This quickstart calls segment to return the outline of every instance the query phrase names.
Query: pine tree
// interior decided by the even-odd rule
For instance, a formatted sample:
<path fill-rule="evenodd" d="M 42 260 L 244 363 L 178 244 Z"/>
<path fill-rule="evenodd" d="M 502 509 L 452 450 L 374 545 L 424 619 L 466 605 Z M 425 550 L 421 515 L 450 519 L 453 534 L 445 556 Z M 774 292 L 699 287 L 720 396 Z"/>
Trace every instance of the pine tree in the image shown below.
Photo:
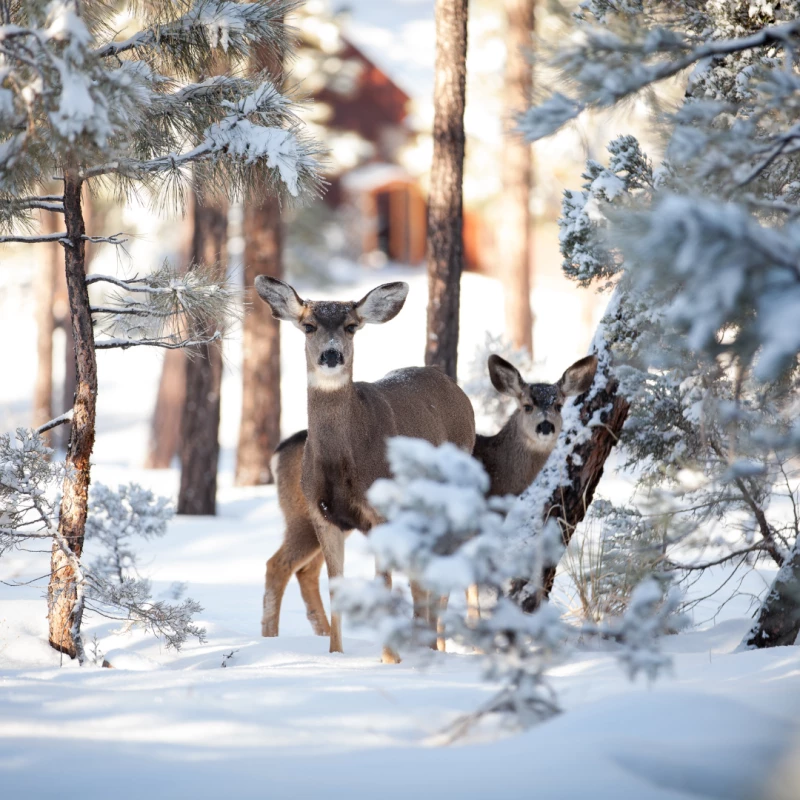
<path fill-rule="evenodd" d="M 498 264 L 504 288 L 506 336 L 514 347 L 525 349 L 533 357 L 533 320 L 530 301 L 531 279 L 532 216 L 529 210 L 533 168 L 531 146 L 516 129 L 515 118 L 530 102 L 533 85 L 533 68 L 531 54 L 534 28 L 535 0 L 505 0 L 506 18 L 506 58 L 504 84 L 505 133 L 501 155 L 502 194 L 499 200 L 500 208 L 499 228 L 497 236 L 498 252 Z"/>
<path fill-rule="evenodd" d="M 86 276 L 86 242 L 121 244 L 124 235 L 96 235 L 86 230 L 82 191 L 85 183 L 110 183 L 122 198 L 138 188 L 150 190 L 156 202 L 182 206 L 188 186 L 213 187 L 234 195 L 254 190 L 298 196 L 315 188 L 316 176 L 312 149 L 296 131 L 289 102 L 267 78 L 242 76 L 237 69 L 256 43 L 281 46 L 286 34 L 279 22 L 286 9 L 280 2 L 203 2 L 193 5 L 156 1 L 124 8 L 91 2 L 33 0 L 21 5 L 3 3 L 0 36 L 3 81 L 0 88 L 0 243 L 56 241 L 63 245 L 77 373 L 77 380 L 57 536 L 53 549 L 48 597 L 51 646 L 81 658 L 80 627 L 83 603 L 78 577 L 85 530 L 97 400 L 97 349 L 155 346 L 173 349 L 208 345 L 220 338 L 219 328 L 209 329 L 209 320 L 224 322 L 235 306 L 233 293 L 202 265 L 183 276 L 166 265 L 142 276 L 125 279 L 103 275 Z M 64 214 L 64 230 L 51 234 L 25 234 L 20 231 L 40 208 Z M 128 37 L 116 37 L 116 13 L 125 11 L 139 24 Z M 226 74 L 197 81 L 193 77 L 206 73 L 221 52 L 232 66 Z M 105 301 L 89 300 L 89 286 L 112 288 L 117 293 Z M 61 188 L 54 194 L 46 191 L 56 175 Z"/>
<path fill-rule="evenodd" d="M 428 202 L 428 265 L 429 293 L 425 363 L 429 366 L 438 366 L 455 380 L 457 372 L 457 351 L 459 327 L 460 281 L 463 265 L 463 240 L 462 191 L 465 138 L 464 129 L 468 5 L 467 0 L 436 0 L 436 54 L 434 104 L 433 155 Z"/>
<path fill-rule="evenodd" d="M 800 316 L 800 273 L 797 269 L 798 160 L 796 150 L 800 88 L 797 54 L 800 4 L 736 2 L 691 3 L 647 2 L 635 4 L 588 0 L 577 13 L 581 34 L 553 54 L 550 61 L 565 73 L 572 95 L 555 93 L 525 115 L 520 124 L 531 140 L 549 135 L 587 109 L 609 108 L 667 79 L 686 75 L 684 103 L 672 114 L 658 114 L 669 144 L 662 167 L 655 171 L 633 137 L 623 136 L 611 143 L 609 166 L 589 161 L 582 191 L 565 192 L 561 239 L 566 273 L 580 282 L 616 282 L 618 295 L 614 316 L 605 323 L 617 362 L 616 372 L 631 401 L 631 415 L 622 437 L 629 466 L 648 466 L 641 483 L 667 528 L 665 567 L 686 575 L 726 561 L 738 569 L 764 558 L 783 567 L 747 643 L 772 644 L 795 638 L 799 592 L 791 587 L 796 577 L 797 514 L 786 521 L 771 500 L 782 495 L 797 512 L 800 486 L 792 461 L 800 446 L 796 412 L 800 373 L 800 331 L 794 321 Z M 606 507 L 602 514 L 610 535 L 642 530 L 642 510 Z M 716 548 L 714 554 L 688 562 L 670 556 L 670 545 Z M 721 522 L 729 544 L 722 549 L 712 527 Z"/>
<path fill-rule="evenodd" d="M 244 318 L 242 357 L 242 405 L 235 478 L 238 485 L 261 485 L 273 482 L 271 459 L 280 441 L 281 400 L 280 389 L 280 321 L 273 317 L 267 305 L 255 299 Z M 244 258 L 244 277 L 246 289 L 255 293 L 254 284 L 257 275 L 262 274 L 281 279 L 283 275 L 283 224 L 278 197 L 264 197 L 245 205 L 243 218 Z M 265 71 L 277 80 L 282 80 L 284 53 L 256 52 L 254 67 L 257 71 Z"/>

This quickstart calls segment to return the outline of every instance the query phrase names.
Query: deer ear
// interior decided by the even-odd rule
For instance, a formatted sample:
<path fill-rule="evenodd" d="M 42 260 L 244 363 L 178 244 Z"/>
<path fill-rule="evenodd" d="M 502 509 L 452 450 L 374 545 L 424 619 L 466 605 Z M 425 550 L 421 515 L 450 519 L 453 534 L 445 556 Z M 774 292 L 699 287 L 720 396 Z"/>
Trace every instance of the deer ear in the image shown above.
<path fill-rule="evenodd" d="M 278 319 L 292 322 L 297 324 L 304 309 L 303 302 L 291 286 L 277 279 L 259 274 L 255 279 L 255 287 L 258 294 L 271 308 L 273 316 Z"/>
<path fill-rule="evenodd" d="M 489 373 L 492 383 L 498 392 L 518 399 L 522 393 L 524 386 L 524 381 L 518 370 L 511 364 L 500 356 L 493 354 L 488 358 L 488 365 Z"/>
<path fill-rule="evenodd" d="M 556 385 L 565 396 L 578 395 L 588 391 L 592 384 L 595 376 L 598 364 L 598 359 L 594 354 L 581 359 L 568 368 L 564 373 Z"/>
<path fill-rule="evenodd" d="M 406 299 L 410 287 L 404 282 L 395 282 L 382 285 L 372 290 L 359 301 L 355 307 L 356 312 L 365 323 L 378 324 L 386 322 L 394 318 L 402 308 Z"/>

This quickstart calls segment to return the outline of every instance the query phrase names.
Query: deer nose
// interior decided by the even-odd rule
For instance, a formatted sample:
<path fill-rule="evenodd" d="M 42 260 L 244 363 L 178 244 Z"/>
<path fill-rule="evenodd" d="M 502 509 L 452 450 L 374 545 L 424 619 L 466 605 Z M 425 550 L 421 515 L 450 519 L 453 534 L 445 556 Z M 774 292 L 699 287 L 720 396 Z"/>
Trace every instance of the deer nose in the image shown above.
<path fill-rule="evenodd" d="M 537 425 L 536 430 L 537 433 L 545 435 L 549 435 L 553 433 L 555 429 L 554 425 L 548 421 L 543 421 Z"/>
<path fill-rule="evenodd" d="M 319 360 L 319 364 L 332 368 L 333 368 L 344 363 L 344 361 L 342 353 L 335 349 L 328 349 L 321 354 Z"/>

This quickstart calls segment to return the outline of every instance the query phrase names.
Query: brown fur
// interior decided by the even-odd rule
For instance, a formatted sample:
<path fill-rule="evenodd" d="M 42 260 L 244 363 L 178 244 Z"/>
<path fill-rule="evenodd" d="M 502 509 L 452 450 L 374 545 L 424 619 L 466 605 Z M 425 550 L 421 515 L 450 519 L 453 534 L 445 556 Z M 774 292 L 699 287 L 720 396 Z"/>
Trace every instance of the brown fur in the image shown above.
<path fill-rule="evenodd" d="M 267 564 L 262 635 L 277 635 L 280 602 L 287 583 L 294 571 L 308 570 L 301 582 L 310 619 L 317 633 L 325 633 L 324 614 L 310 585 L 312 573 L 321 565 L 310 532 L 314 531 L 331 579 L 342 576 L 344 563 L 344 541 L 350 530 L 357 528 L 366 533 L 381 519 L 367 501 L 366 492 L 376 479 L 390 476 L 384 447 L 387 438 L 400 435 L 425 439 L 436 445 L 449 441 L 471 453 L 475 440 L 474 417 L 471 404 L 458 385 L 438 369 L 428 367 L 401 369 L 372 384 L 352 382 L 353 332 L 367 323 L 386 322 L 399 312 L 407 292 L 406 284 L 387 284 L 371 292 L 357 303 L 303 302 L 289 286 L 279 281 L 259 277 L 255 283 L 261 297 L 272 306 L 274 316 L 291 321 L 306 332 L 309 430 L 302 448 L 299 434 L 279 450 L 277 461 L 279 499 L 287 524 L 284 542 Z M 339 614 L 331 614 L 330 650 L 342 651 Z M 297 489 L 297 462 L 301 452 L 300 486 L 303 502 Z M 384 650 L 384 661 L 397 661 L 396 656 Z M 340 360 L 325 360 L 333 350 Z M 423 598 L 417 587 L 411 587 L 416 598 Z"/>
<path fill-rule="evenodd" d="M 490 495 L 519 495 L 530 485 L 544 466 L 556 444 L 562 425 L 561 408 L 567 397 L 583 393 L 591 387 L 597 367 L 597 357 L 587 356 L 569 367 L 555 384 L 528 384 L 513 366 L 498 356 L 490 356 L 489 369 L 493 384 L 501 392 L 515 398 L 519 406 L 498 433 L 492 436 L 477 435 L 473 454 L 484 466 L 490 478 Z M 537 432 L 537 426 L 547 422 L 553 428 L 547 435 Z"/>

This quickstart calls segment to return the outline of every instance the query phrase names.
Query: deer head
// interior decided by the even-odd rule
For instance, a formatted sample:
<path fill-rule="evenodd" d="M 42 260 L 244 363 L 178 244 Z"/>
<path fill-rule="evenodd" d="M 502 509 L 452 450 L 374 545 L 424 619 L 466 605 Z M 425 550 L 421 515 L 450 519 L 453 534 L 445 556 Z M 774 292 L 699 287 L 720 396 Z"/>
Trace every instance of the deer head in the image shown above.
<path fill-rule="evenodd" d="M 523 442 L 533 450 L 549 452 L 554 446 L 562 427 L 562 408 L 566 397 L 581 394 L 591 387 L 598 364 L 597 357 L 593 355 L 582 358 L 567 369 L 557 383 L 526 383 L 516 368 L 498 355 L 491 355 L 488 361 L 489 374 L 495 388 L 501 393 L 516 399 L 519 409 L 517 420 Z"/>
<path fill-rule="evenodd" d="M 259 295 L 270 307 L 275 318 L 291 322 L 306 335 L 305 348 L 309 388 L 335 392 L 352 381 L 355 333 L 366 324 L 381 324 L 395 317 L 403 307 L 409 288 L 405 282 L 386 283 L 370 291 L 359 302 L 315 301 L 301 299 L 290 285 L 277 279 L 265 276 L 257 276 L 254 284 Z"/>

